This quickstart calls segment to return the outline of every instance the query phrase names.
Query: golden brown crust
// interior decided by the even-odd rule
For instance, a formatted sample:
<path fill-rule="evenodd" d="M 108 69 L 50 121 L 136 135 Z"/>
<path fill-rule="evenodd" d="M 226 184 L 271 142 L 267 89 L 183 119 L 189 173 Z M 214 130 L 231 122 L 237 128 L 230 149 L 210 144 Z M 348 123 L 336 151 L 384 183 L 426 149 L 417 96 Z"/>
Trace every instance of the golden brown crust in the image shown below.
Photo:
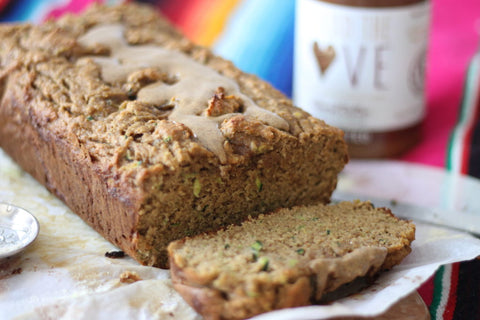
<path fill-rule="evenodd" d="M 199 276 L 192 272 L 186 272 L 173 263 L 169 264 L 173 285 L 176 291 L 184 298 L 187 303 L 206 319 L 213 319 L 236 320 L 245 319 L 266 312 L 280 309 L 305 306 L 321 302 L 326 293 L 334 292 L 344 284 L 351 282 L 359 277 L 372 277 L 379 272 L 381 261 L 373 261 L 367 260 L 365 264 L 366 269 L 359 269 L 357 273 L 348 279 L 343 278 L 342 271 L 340 270 L 326 272 L 322 261 L 314 261 L 321 264 L 321 268 L 313 266 L 307 273 L 299 274 L 288 281 L 280 283 L 276 282 L 261 281 L 252 283 L 259 290 L 254 294 L 244 292 L 233 294 L 221 290 L 215 287 L 205 279 L 199 279 Z M 249 283 L 242 286 L 253 285 Z"/>

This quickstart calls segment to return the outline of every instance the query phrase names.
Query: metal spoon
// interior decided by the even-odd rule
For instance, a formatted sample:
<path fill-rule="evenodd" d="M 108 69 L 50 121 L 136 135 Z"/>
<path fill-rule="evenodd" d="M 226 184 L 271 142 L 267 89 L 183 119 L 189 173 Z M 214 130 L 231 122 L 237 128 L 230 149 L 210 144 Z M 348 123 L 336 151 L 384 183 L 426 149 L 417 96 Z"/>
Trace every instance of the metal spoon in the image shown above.
<path fill-rule="evenodd" d="M 35 240 L 39 232 L 39 224 L 36 218 L 26 210 L 11 204 L 0 202 L 0 258 L 3 258 L 17 254 L 23 250 Z"/>

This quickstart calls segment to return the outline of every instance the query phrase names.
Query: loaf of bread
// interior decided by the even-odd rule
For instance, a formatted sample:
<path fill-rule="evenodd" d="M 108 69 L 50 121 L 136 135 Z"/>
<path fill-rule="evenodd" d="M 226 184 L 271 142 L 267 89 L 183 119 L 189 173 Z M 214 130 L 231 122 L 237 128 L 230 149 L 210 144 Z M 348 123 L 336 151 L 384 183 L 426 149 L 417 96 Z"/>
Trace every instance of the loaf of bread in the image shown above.
<path fill-rule="evenodd" d="M 241 72 L 228 61 L 214 55 L 206 48 L 195 45 L 172 28 L 167 21 L 147 6 L 127 4 L 113 7 L 96 5 L 79 16 L 69 16 L 40 25 L 21 24 L 0 26 L 0 146 L 20 165 L 107 239 L 144 265 L 167 267 L 167 244 L 173 240 L 220 228 L 281 207 L 328 202 L 337 182 L 337 176 L 348 160 L 343 133 L 293 106 L 291 100 L 255 76 Z"/>
<path fill-rule="evenodd" d="M 175 288 L 193 308 L 207 319 L 245 319 L 261 313 L 277 309 L 307 305 L 325 300 L 328 295 L 339 292 L 343 285 L 350 284 L 358 279 L 367 279 L 399 263 L 411 250 L 410 245 L 416 235 L 413 223 L 398 219 L 386 208 L 375 208 L 368 202 L 355 201 L 329 205 L 298 206 L 290 209 L 281 209 L 273 214 L 261 215 L 238 226 L 231 226 L 218 232 L 205 234 L 172 242 L 168 247 L 173 284 Z"/>

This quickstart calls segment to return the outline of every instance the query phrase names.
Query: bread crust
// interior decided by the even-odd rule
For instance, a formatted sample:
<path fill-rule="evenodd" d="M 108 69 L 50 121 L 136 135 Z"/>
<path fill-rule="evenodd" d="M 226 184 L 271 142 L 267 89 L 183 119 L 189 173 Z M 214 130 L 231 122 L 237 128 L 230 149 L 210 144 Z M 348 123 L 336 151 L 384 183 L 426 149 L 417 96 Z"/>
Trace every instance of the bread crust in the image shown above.
<path fill-rule="evenodd" d="M 261 288 L 259 292 L 250 295 L 245 291 L 240 295 L 231 294 L 231 292 L 225 292 L 213 286 L 211 282 L 201 278 L 192 270 L 185 270 L 176 265 L 175 258 L 170 260 L 170 270 L 173 286 L 186 302 L 207 320 L 242 320 L 266 312 L 280 309 L 297 307 L 310 305 L 323 302 L 326 294 L 331 293 L 358 278 L 372 279 L 382 269 L 386 256 L 386 249 L 385 254 L 372 256 L 360 255 L 347 262 L 362 265 L 345 279 L 342 267 L 345 262 L 335 263 L 325 266 L 332 262 L 321 259 L 313 260 L 308 270 L 297 270 L 292 272 L 298 273 L 287 282 L 277 282 L 261 281 L 255 284 L 256 287 Z M 242 282 L 241 286 L 245 288 L 252 284 Z M 173 257 L 174 246 L 169 247 L 170 253 Z"/>
<path fill-rule="evenodd" d="M 112 194 L 105 182 L 91 164 L 88 153 L 79 143 L 73 152 L 70 145 L 49 130 L 45 130 L 35 117 L 28 119 L 22 109 L 30 101 L 21 101 L 26 97 L 34 97 L 34 92 L 25 92 L 23 97 L 15 96 L 16 92 L 7 90 L 2 102 L 3 106 L 0 110 L 0 135 L 5 138 L 0 139 L 2 147 L 17 163 L 80 216 L 108 240 L 122 248 L 127 254 L 135 256 L 135 227 L 137 220 L 136 216 L 127 214 L 139 210 L 135 206 L 135 193 L 130 198 L 124 197 L 120 194 Z M 10 120 L 14 117 L 16 121 Z"/>

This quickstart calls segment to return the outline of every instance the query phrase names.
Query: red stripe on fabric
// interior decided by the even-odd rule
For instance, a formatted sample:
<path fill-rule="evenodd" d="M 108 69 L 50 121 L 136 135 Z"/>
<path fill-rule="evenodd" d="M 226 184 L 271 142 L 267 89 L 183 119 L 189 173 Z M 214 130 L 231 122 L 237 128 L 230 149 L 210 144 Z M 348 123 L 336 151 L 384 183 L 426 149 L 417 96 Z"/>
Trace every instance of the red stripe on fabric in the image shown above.
<path fill-rule="evenodd" d="M 420 295 L 428 307 L 431 305 L 433 299 L 434 289 L 434 275 L 429 279 L 425 282 L 425 283 L 421 285 L 417 291 Z"/>
<path fill-rule="evenodd" d="M 457 289 L 459 274 L 459 269 L 460 265 L 461 264 L 457 263 L 452 264 L 450 283 L 450 290 L 447 303 L 443 315 L 443 320 L 452 320 L 455 312 L 455 310 L 457 299 Z"/>
<path fill-rule="evenodd" d="M 460 172 L 463 174 L 468 174 L 469 162 L 471 147 L 472 128 L 470 125 L 467 129 L 466 127 L 464 139 L 461 143 L 462 143 L 462 153 L 461 158 L 462 156 L 461 163 Z"/>
<path fill-rule="evenodd" d="M 7 5 L 9 1 L 7 0 L 0 0 L 0 10 L 1 10 Z"/>
<path fill-rule="evenodd" d="M 71 0 L 66 4 L 60 7 L 58 7 L 52 10 L 47 14 L 46 19 L 47 20 L 51 18 L 56 18 L 60 17 L 66 13 L 78 13 L 82 11 L 92 4 L 95 3 L 102 3 L 105 1 L 103 0 L 91 0 L 79 1 Z"/>
<path fill-rule="evenodd" d="M 162 2 L 159 6 L 159 8 L 164 15 L 185 34 L 192 31 L 188 30 L 192 21 L 198 13 L 198 7 L 204 3 L 205 5 L 205 0 L 178 0 L 174 1 L 170 1 Z M 201 12 L 204 14 L 206 12 Z"/>
<path fill-rule="evenodd" d="M 187 0 L 178 0 L 174 1 L 162 1 L 158 6 L 158 7 L 165 16 L 174 24 L 178 26 L 180 21 L 184 20 L 182 17 L 184 16 L 186 11 L 188 11 L 188 5 L 189 1 Z"/>

